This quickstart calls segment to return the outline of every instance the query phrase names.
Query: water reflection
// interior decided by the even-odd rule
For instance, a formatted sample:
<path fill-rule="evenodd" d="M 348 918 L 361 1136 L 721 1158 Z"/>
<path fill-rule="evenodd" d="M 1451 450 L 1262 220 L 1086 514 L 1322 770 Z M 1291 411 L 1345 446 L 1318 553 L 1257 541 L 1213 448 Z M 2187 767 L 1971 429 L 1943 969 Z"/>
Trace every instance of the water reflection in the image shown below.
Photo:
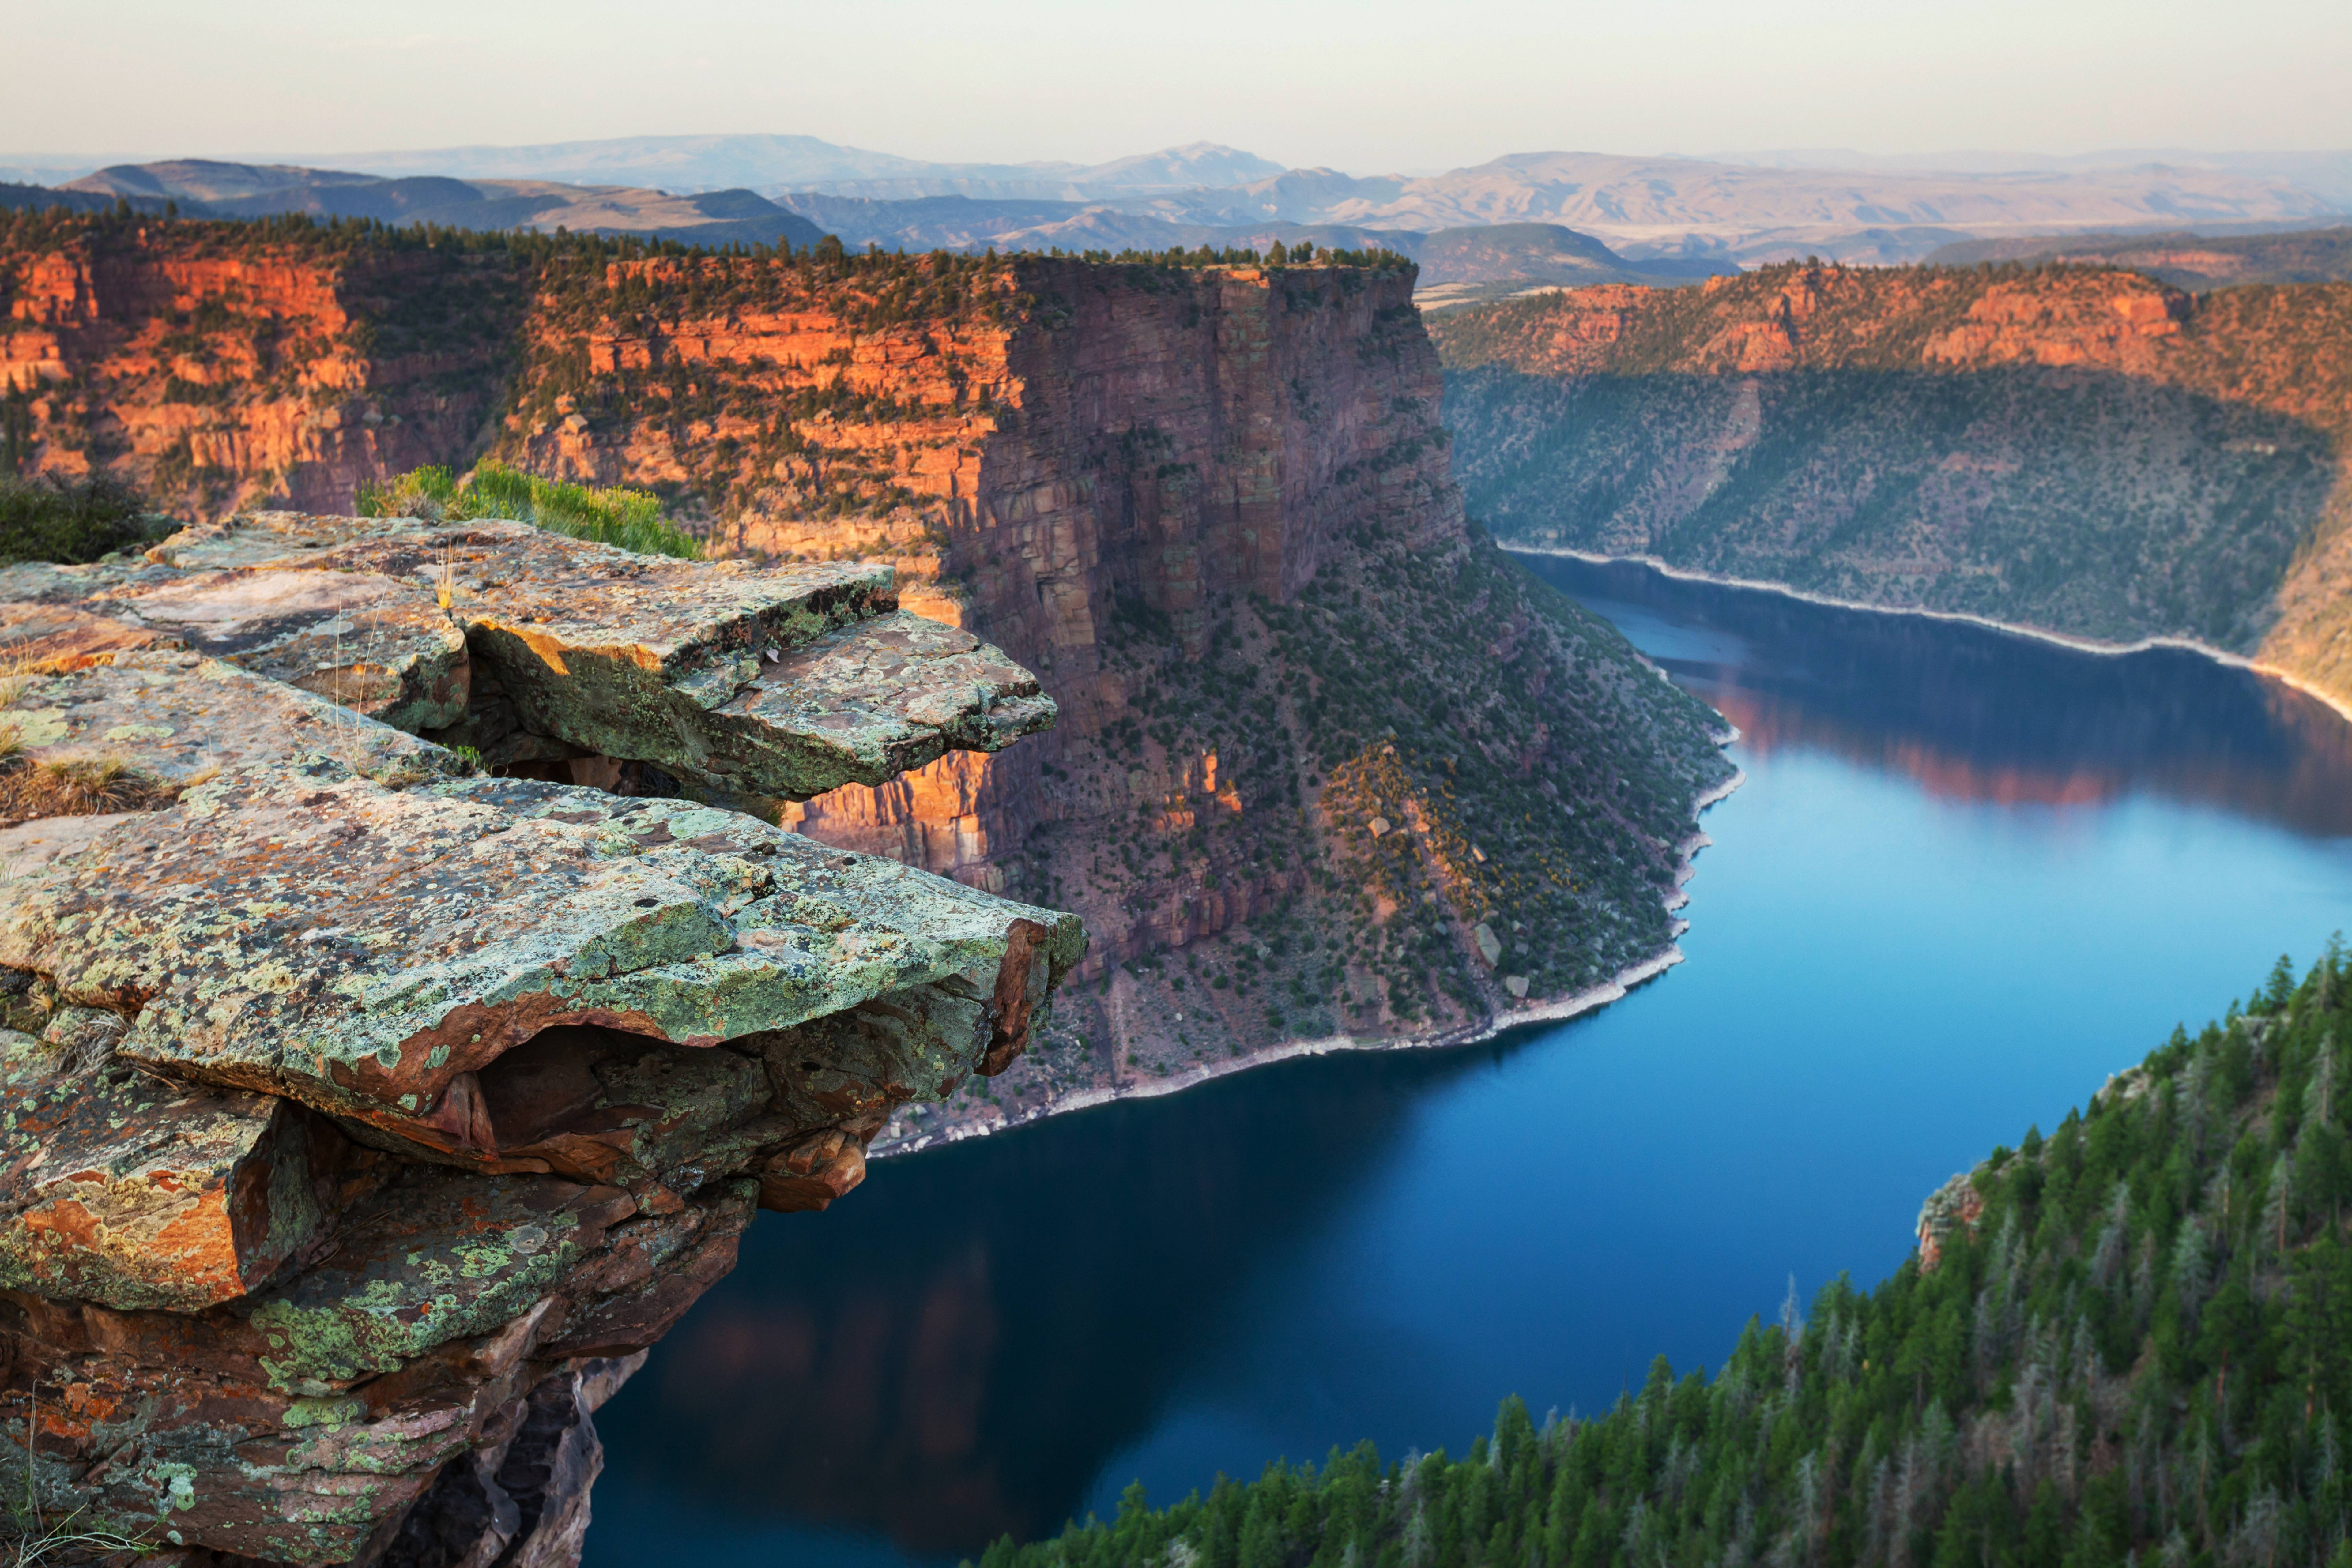
<path fill-rule="evenodd" d="M 1498 1049 L 1309 1059 L 878 1166 L 854 1199 L 824 1215 L 765 1218 L 747 1236 L 740 1262 L 598 1419 L 610 1452 L 586 1552 L 592 1565 L 665 1560 L 898 1568 L 974 1553 L 996 1534 L 1038 1535 L 1086 1509 L 1108 1512 L 1131 1478 L 1166 1502 L 1213 1479 L 1369 1437 L 1388 1450 L 1466 1442 L 1508 1391 L 1543 1406 L 1604 1405 L 1661 1351 L 1684 1365 L 1719 1359 L 1746 1317 L 1843 1269 L 1872 1281 L 1900 1262 L 1920 1197 L 2031 1119 L 2047 1126 L 2174 1025 L 2213 1015 L 2287 949 L 2305 959 L 2331 927 L 2352 925 L 2352 730 L 2315 702 L 2189 654 L 2102 658 L 1950 623 L 1900 620 L 1557 561 L 1542 564 L 1746 730 L 1735 754 L 1750 782 L 1710 814 L 1684 966 L 1622 1004 Z"/>
<path fill-rule="evenodd" d="M 1524 565 L 1615 622 L 1679 681 L 1738 723 L 1754 756 L 1801 745 L 1907 775 L 1937 797 L 2005 804 L 2085 805 L 2146 790 L 2332 837 L 2352 832 L 2352 727 L 2318 698 L 2191 653 L 2163 648 L 2106 658 L 1973 625 L 1822 606 L 1775 593 L 1733 591 L 1674 579 L 1643 566 L 1522 554 Z"/>
<path fill-rule="evenodd" d="M 1150 1428 L 1206 1336 L 1227 1322 L 1242 1281 L 1309 1232 L 1391 1152 L 1408 1107 L 1444 1082 L 1496 1057 L 1488 1051 L 1399 1054 L 1335 1080 L 1312 1060 L 1276 1065 L 1160 1101 L 1118 1104 L 972 1145 L 878 1164 L 853 1201 L 822 1216 L 763 1218 L 748 1238 L 738 1270 L 698 1306 L 599 1422 L 658 1468 L 624 1484 L 656 1484 L 675 1505 L 887 1534 L 915 1554 L 967 1552 L 1006 1531 L 1027 1538 L 1076 1512 L 1101 1462 Z M 599 1490 L 600 1517 L 622 1500 Z"/>

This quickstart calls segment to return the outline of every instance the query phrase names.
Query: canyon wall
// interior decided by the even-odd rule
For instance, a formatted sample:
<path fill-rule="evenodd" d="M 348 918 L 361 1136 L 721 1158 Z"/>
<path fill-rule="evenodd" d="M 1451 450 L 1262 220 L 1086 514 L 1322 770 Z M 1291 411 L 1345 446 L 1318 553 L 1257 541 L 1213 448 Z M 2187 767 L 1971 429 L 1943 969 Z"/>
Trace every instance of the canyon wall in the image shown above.
<path fill-rule="evenodd" d="M 2107 642 L 2173 637 L 2264 661 L 2339 701 L 2352 701 L 2352 494 L 2345 465 L 2352 422 L 2352 284 L 2262 285 L 2192 296 L 2128 270 L 2085 267 L 1864 268 L 1790 265 L 1684 290 L 1580 289 L 1435 318 L 1432 329 L 1448 371 L 1447 419 L 1471 508 L 1507 543 L 1630 556 L 1864 602 L 1953 612 Z"/>
<path fill-rule="evenodd" d="M 349 511 L 359 485 L 466 450 L 478 440 L 501 389 L 526 279 L 507 253 L 383 237 L 370 245 L 300 229 L 108 219 L 72 221 L 23 212 L 0 224 L 0 427 L 8 467 L 70 476 L 104 468 L 136 482 L 173 513 L 208 519 L 258 502 L 320 511 Z"/>
<path fill-rule="evenodd" d="M 884 557 L 899 569 L 905 602 L 976 631 L 1034 669 L 1062 712 L 1055 731 L 1003 757 L 952 757 L 879 789 L 852 788 L 775 810 L 805 833 L 1081 912 L 1095 944 L 1030 1057 L 946 1113 L 910 1113 L 887 1136 L 898 1146 L 1224 1067 L 1299 1038 L 1418 1039 L 1479 1030 L 1493 1017 L 1594 986 L 1668 943 L 1667 899 L 1695 796 L 1724 777 L 1703 710 L 1655 679 L 1613 633 L 1517 572 L 1466 528 L 1435 415 L 1441 381 L 1403 270 L 1173 267 L 1061 260 L 873 257 L 790 274 L 730 258 L 649 258 L 546 287 L 496 454 L 531 470 L 594 483 L 664 484 L 717 550 L 772 559 Z"/>
<path fill-rule="evenodd" d="M 775 561 L 887 560 L 907 607 L 973 630 L 1034 671 L 1062 713 L 1054 731 L 1003 757 L 952 756 L 880 788 L 852 786 L 812 800 L 734 800 L 806 834 L 1082 913 L 1094 946 L 1027 1060 L 925 1124 L 894 1124 L 886 1148 L 1218 1070 L 1298 1039 L 1450 1039 L 1591 988 L 1663 951 L 1694 801 L 1729 773 L 1710 739 L 1714 716 L 1662 681 L 1613 632 L 1516 570 L 1464 517 L 1437 416 L 1441 377 L 1403 267 L 1237 267 L 1015 257 L 705 254 L 596 242 L 427 246 L 365 234 L 305 242 L 248 235 L 229 297 L 258 298 L 249 275 L 273 267 L 344 310 L 331 355 L 349 441 L 295 422 L 321 457 L 286 475 L 243 469 L 215 511 L 269 487 L 354 486 L 419 460 L 463 465 L 485 454 L 552 477 L 651 487 L 712 552 Z M 40 323 L 26 277 L 92 257 L 168 279 L 187 256 L 233 248 L 216 225 L 115 223 L 14 231 L 16 340 L 108 370 L 74 382 L 112 398 L 92 424 L 137 433 L 162 418 L 166 377 L 125 348 L 243 307 L 173 294 L 174 328 L 89 306 L 69 330 Z M 64 398 L 44 395 L 27 466 L 76 468 Z M 285 416 L 250 390 L 216 417 L 256 430 Z M 117 468 L 152 480 L 145 437 L 118 440 Z"/>

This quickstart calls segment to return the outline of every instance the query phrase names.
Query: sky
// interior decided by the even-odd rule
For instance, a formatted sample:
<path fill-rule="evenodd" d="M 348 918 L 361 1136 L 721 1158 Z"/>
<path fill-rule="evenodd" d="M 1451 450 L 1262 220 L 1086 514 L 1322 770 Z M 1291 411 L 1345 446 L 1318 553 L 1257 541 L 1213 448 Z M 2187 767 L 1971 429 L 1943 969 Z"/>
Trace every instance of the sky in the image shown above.
<path fill-rule="evenodd" d="M 2333 149 L 2352 146 L 2352 7 L 2340 0 L 1612 0 L 1433 4 L 1429 0 L 1197 0 L 1155 5 L 967 0 L 0 0 L 6 89 L 0 96 L 0 152 L 164 156 L 299 155 L 659 134 L 782 132 L 942 161 L 1101 160 L 1200 139 L 1228 143 L 1291 165 L 1425 173 L 1526 150 L 1701 154 L 1735 150 L 1845 147 L 1884 155 L 1985 148 L 2071 154 L 2109 148 Z"/>

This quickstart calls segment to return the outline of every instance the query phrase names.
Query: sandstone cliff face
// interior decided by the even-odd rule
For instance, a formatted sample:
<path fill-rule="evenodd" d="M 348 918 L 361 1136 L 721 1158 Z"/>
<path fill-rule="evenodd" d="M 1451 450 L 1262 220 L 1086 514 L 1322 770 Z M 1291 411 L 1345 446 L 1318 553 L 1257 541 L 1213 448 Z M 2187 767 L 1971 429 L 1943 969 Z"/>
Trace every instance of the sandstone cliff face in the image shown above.
<path fill-rule="evenodd" d="M 777 811 L 804 833 L 1082 911 L 1095 939 L 1079 986 L 1025 1062 L 946 1113 L 902 1119 L 887 1139 L 914 1144 L 1093 1096 L 1208 1071 L 1294 1038 L 1413 1039 L 1476 1030 L 1496 1013 L 1594 984 L 1669 940 L 1663 907 L 1693 796 L 1722 775 L 1698 710 L 1645 674 L 1620 641 L 1511 572 L 1466 533 L 1434 413 L 1440 381 L 1403 273 L 921 259 L 777 277 L 739 259 L 684 258 L 607 268 L 549 288 L 501 449 L 527 467 L 588 480 L 669 484 L 705 508 L 714 548 L 765 559 L 883 555 L 909 577 L 908 605 L 975 630 L 1033 667 L 1062 713 L 1055 733 L 1006 757 L 954 756 L 879 789 L 848 788 Z"/>
<path fill-rule="evenodd" d="M 475 441 L 499 392 L 521 281 L 506 256 L 386 242 L 363 246 L 215 225 L 100 220 L 63 225 L 22 213 L 0 226 L 0 390 L 22 413 L 19 466 L 69 475 L 104 466 L 137 482 L 172 509 L 206 517 L 257 502 L 347 511 L 358 485 L 465 450 Z"/>
<path fill-rule="evenodd" d="M 1587 289 L 1439 318 L 1434 328 L 1449 372 L 1448 416 L 1471 506 L 1509 542 L 1630 555 L 1874 603 L 1948 610 L 2117 643 L 2172 636 L 2263 659 L 2341 700 L 2352 699 L 2352 493 L 2344 467 L 2352 412 L 2352 285 L 2258 286 L 2193 297 L 2135 273 L 2094 267 L 1855 269 L 1787 266 L 1685 290 Z"/>
<path fill-rule="evenodd" d="M 1618 637 L 1512 570 L 1465 528 L 1436 417 L 1439 375 L 1403 271 L 1101 264 L 1045 258 L 694 256 L 584 244 L 502 263 L 530 271 L 511 343 L 516 371 L 486 428 L 489 452 L 550 476 L 652 486 L 717 552 L 765 560 L 890 562 L 904 607 L 986 637 L 1033 671 L 1062 715 L 1055 731 L 1002 758 L 955 753 L 894 780 L 824 792 L 721 789 L 726 798 L 815 838 L 1084 912 L 1095 938 L 1083 977 L 1030 1059 L 944 1118 L 958 1128 L 1234 1063 L 1286 1040 L 1448 1038 L 1586 988 L 1658 953 L 1692 800 L 1725 775 L 1702 708 L 1662 685 Z M 586 779 L 610 747 L 524 754 L 531 726 L 490 759 Z"/>

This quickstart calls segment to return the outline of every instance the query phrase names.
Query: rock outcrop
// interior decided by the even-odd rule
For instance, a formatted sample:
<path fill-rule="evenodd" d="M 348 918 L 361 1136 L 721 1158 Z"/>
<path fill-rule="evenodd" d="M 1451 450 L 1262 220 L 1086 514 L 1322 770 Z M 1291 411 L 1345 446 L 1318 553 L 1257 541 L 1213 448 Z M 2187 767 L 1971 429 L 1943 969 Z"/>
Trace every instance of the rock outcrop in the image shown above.
<path fill-rule="evenodd" d="M 1435 318 L 1456 461 L 1473 507 L 1506 543 L 1660 559 L 1670 565 L 1877 605 L 1954 612 L 2117 644 L 2168 637 L 2255 659 L 2352 706 L 2352 284 L 2236 287 L 2192 296 L 2138 273 L 2101 266 L 1887 268 L 1785 266 L 1689 289 L 1586 288 Z"/>
<path fill-rule="evenodd" d="M 968 635 L 901 617 L 887 567 L 760 568 L 655 560 L 510 526 L 275 516 L 184 531 L 144 558 L 11 570 L 0 587 L 23 651 L 0 695 L 10 821 L 0 845 L 0 1423 L 43 1509 L 200 1563 L 557 1563 L 576 1560 L 598 1457 L 589 1412 L 730 1261 L 754 1211 L 821 1209 L 852 1188 L 893 1108 L 1008 1067 L 1084 946 L 1077 920 L 818 842 L 726 806 L 489 773 L 414 731 L 461 727 L 674 786 L 782 797 L 890 774 L 950 747 L 998 747 L 1053 717 L 1027 674 Z"/>
<path fill-rule="evenodd" d="M 458 466 L 483 454 L 545 476 L 654 488 L 714 554 L 845 574 L 894 567 L 904 609 L 933 624 L 850 630 L 705 706 L 698 682 L 738 678 L 696 644 L 593 668 L 606 695 L 593 715 L 557 713 L 534 689 L 524 610 L 497 572 L 466 574 L 452 608 L 473 629 L 466 718 L 431 732 L 504 771 L 747 807 L 814 840 L 900 860 L 980 888 L 1080 910 L 1097 941 L 1052 1030 L 1008 1076 L 884 1137 L 891 1147 L 1222 1069 L 1302 1041 L 1456 1040 L 1591 991 L 1661 955 L 1694 802 L 1726 777 L 1707 712 L 1667 685 L 1615 633 L 1518 572 L 1465 522 L 1436 413 L 1441 378 L 1403 267 L 960 256 L 693 255 L 596 241 L 468 241 L 465 263 L 412 256 L 408 239 L 253 231 L 238 242 L 248 268 L 306 269 L 363 325 L 339 402 L 383 442 L 430 422 L 427 397 L 473 397 L 470 379 L 417 380 L 383 351 L 467 321 L 501 338 L 516 371 L 487 411 L 485 444 L 454 441 L 430 455 Z M 26 225 L 0 257 L 26 278 L 71 266 L 150 270 L 148 317 L 23 305 L 19 378 L 46 363 L 27 452 L 36 466 L 72 467 L 81 430 L 117 432 L 121 471 L 170 477 L 148 440 L 164 377 L 125 348 L 232 317 L 250 337 L 263 310 L 174 283 L 181 248 L 235 250 L 211 225 Z M 1003 756 L 938 747 L 996 744 L 911 706 L 841 716 L 866 684 L 932 670 L 944 701 L 978 656 L 971 636 L 1004 648 L 1059 707 L 1055 730 Z M 305 506 L 399 465 L 389 444 L 373 474 L 326 463 L 233 471 L 244 492 Z M 322 546 L 359 577 L 408 580 L 435 567 L 357 539 Z M 695 755 L 661 762 L 604 716 L 688 727 Z M 1027 689 L 980 670 L 995 698 L 969 722 L 1007 733 L 1026 726 Z M 205 415 L 217 425 L 272 418 L 258 392 L 225 383 Z M 835 716 L 782 757 L 779 710 L 806 702 Z M 371 654 L 370 690 L 403 703 L 415 682 Z M 331 656 L 310 684 L 349 695 L 359 676 Z M 802 765 L 804 747 L 867 758 L 862 771 Z M 79 597 L 42 593 L 43 615 L 87 608 Z M 1502 950 L 1491 959 L 1471 933 L 1485 922 Z"/>

